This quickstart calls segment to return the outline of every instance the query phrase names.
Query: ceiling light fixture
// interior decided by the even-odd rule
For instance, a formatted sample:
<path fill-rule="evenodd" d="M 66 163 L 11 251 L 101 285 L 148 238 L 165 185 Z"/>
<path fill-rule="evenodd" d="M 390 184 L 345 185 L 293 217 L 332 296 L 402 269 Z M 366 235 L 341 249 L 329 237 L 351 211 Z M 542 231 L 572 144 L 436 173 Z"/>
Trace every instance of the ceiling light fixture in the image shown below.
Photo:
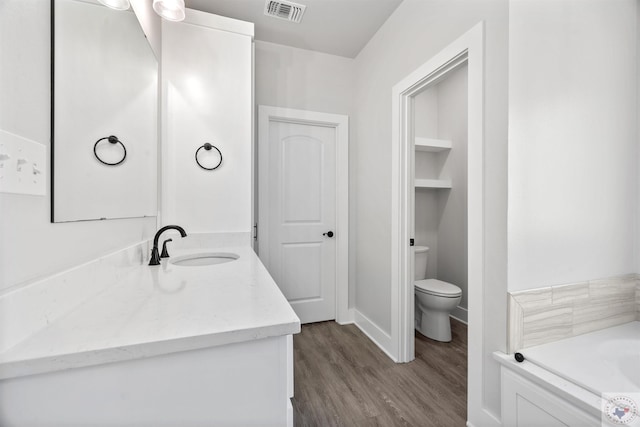
<path fill-rule="evenodd" d="M 130 8 L 130 4 L 129 0 L 99 0 L 99 2 L 108 7 L 112 9 L 119 10 L 127 10 Z"/>
<path fill-rule="evenodd" d="M 184 0 L 153 0 L 153 8 L 155 12 L 163 18 L 170 21 L 181 21 L 185 19 L 185 5 Z"/>

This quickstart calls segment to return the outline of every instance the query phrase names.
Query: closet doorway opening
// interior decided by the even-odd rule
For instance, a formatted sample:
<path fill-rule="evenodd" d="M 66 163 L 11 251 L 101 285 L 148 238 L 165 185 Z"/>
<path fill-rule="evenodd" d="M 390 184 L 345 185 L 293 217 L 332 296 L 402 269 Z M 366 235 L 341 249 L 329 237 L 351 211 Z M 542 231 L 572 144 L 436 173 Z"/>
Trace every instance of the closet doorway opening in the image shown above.
<path fill-rule="evenodd" d="M 420 222 L 416 231 L 416 206 L 423 211 L 430 198 L 436 205 L 429 207 L 436 216 L 443 213 L 447 205 L 451 205 L 454 197 L 458 199 L 458 226 L 467 230 L 453 230 L 453 224 L 447 224 L 449 238 L 456 240 L 455 250 L 447 249 L 453 253 L 462 254 L 455 260 L 464 277 L 450 280 L 465 286 L 466 307 L 457 307 L 453 314 L 457 317 L 467 316 L 468 326 L 468 393 L 481 396 L 483 354 L 484 270 L 484 133 L 483 125 L 484 79 L 483 26 L 481 22 L 394 86 L 392 94 L 392 269 L 391 273 L 392 303 L 392 345 L 397 362 L 408 362 L 414 359 L 415 348 L 414 243 L 427 243 L 436 228 Z M 442 137 L 433 130 L 427 130 L 429 122 L 417 123 L 416 117 L 433 107 L 434 93 L 456 81 L 465 83 L 466 128 L 462 137 L 458 129 L 447 137 Z M 468 399 L 468 414 L 476 412 L 478 402 Z M 438 267 L 436 258 L 429 261 L 429 267 L 456 270 L 455 266 Z M 464 154 L 452 163 L 458 163 L 457 171 L 453 172 L 451 163 L 458 154 Z M 422 191 L 430 194 L 423 198 L 415 196 Z M 416 149 L 429 154 L 416 156 Z M 455 194 L 456 184 L 462 190 L 460 194 Z M 438 217 L 429 221 L 438 224 Z M 448 88 L 447 93 L 459 90 Z"/>
<path fill-rule="evenodd" d="M 467 226 L 468 220 L 467 196 L 468 94 L 467 88 L 468 74 L 468 64 L 464 59 L 440 79 L 413 96 L 412 108 L 413 134 L 413 179 L 415 191 L 408 193 L 409 199 L 413 198 L 413 223 L 409 226 L 413 229 L 414 247 L 415 329 L 428 338 L 443 342 L 451 341 L 449 316 L 468 324 Z"/>

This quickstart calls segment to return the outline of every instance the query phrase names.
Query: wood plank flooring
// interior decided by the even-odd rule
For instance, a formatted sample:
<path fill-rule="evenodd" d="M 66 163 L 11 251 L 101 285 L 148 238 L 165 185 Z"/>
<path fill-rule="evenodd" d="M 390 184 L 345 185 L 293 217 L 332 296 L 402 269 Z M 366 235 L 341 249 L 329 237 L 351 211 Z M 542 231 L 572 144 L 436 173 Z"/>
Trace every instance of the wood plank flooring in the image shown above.
<path fill-rule="evenodd" d="M 295 386 L 292 402 L 294 410 L 294 423 L 296 427 L 337 426 L 369 426 L 464 427 L 466 422 L 467 345 L 467 326 L 460 322 L 452 320 L 452 331 L 453 339 L 451 343 L 439 343 L 416 333 L 416 360 L 405 364 L 395 364 L 354 325 L 341 326 L 332 321 L 303 325 L 300 334 L 294 336 Z"/>

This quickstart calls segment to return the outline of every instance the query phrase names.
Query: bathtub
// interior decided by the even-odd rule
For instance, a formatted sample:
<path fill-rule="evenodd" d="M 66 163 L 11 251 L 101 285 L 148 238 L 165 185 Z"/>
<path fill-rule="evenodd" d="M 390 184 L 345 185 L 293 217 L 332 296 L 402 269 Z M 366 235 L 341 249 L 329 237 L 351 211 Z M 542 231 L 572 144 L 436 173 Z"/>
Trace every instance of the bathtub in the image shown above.
<path fill-rule="evenodd" d="M 501 363 L 502 379 L 502 414 L 504 426 L 536 426 L 541 425 L 598 426 L 605 425 L 607 402 L 613 397 L 624 396 L 640 406 L 640 321 L 635 321 L 602 330 L 520 350 L 526 360 L 517 363 L 513 355 L 495 352 L 494 357 Z M 640 423 L 640 413 L 635 421 Z"/>
<path fill-rule="evenodd" d="M 521 351 L 527 360 L 556 374 L 596 394 L 623 392 L 640 392 L 640 322 L 636 321 L 591 333 L 525 349 Z"/>

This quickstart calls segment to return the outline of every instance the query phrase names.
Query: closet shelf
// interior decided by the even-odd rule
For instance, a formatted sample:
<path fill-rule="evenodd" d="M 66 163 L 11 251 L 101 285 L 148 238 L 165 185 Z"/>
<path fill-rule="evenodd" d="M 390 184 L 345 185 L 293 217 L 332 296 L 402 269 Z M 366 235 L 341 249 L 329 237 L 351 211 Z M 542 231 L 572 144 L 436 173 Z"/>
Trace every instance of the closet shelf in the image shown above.
<path fill-rule="evenodd" d="M 415 140 L 415 151 L 438 152 L 452 149 L 452 142 L 449 140 L 434 139 L 428 138 L 416 137 Z"/>
<path fill-rule="evenodd" d="M 422 188 L 443 189 L 448 189 L 452 188 L 452 183 L 450 179 L 415 179 L 415 188 L 418 189 Z"/>

